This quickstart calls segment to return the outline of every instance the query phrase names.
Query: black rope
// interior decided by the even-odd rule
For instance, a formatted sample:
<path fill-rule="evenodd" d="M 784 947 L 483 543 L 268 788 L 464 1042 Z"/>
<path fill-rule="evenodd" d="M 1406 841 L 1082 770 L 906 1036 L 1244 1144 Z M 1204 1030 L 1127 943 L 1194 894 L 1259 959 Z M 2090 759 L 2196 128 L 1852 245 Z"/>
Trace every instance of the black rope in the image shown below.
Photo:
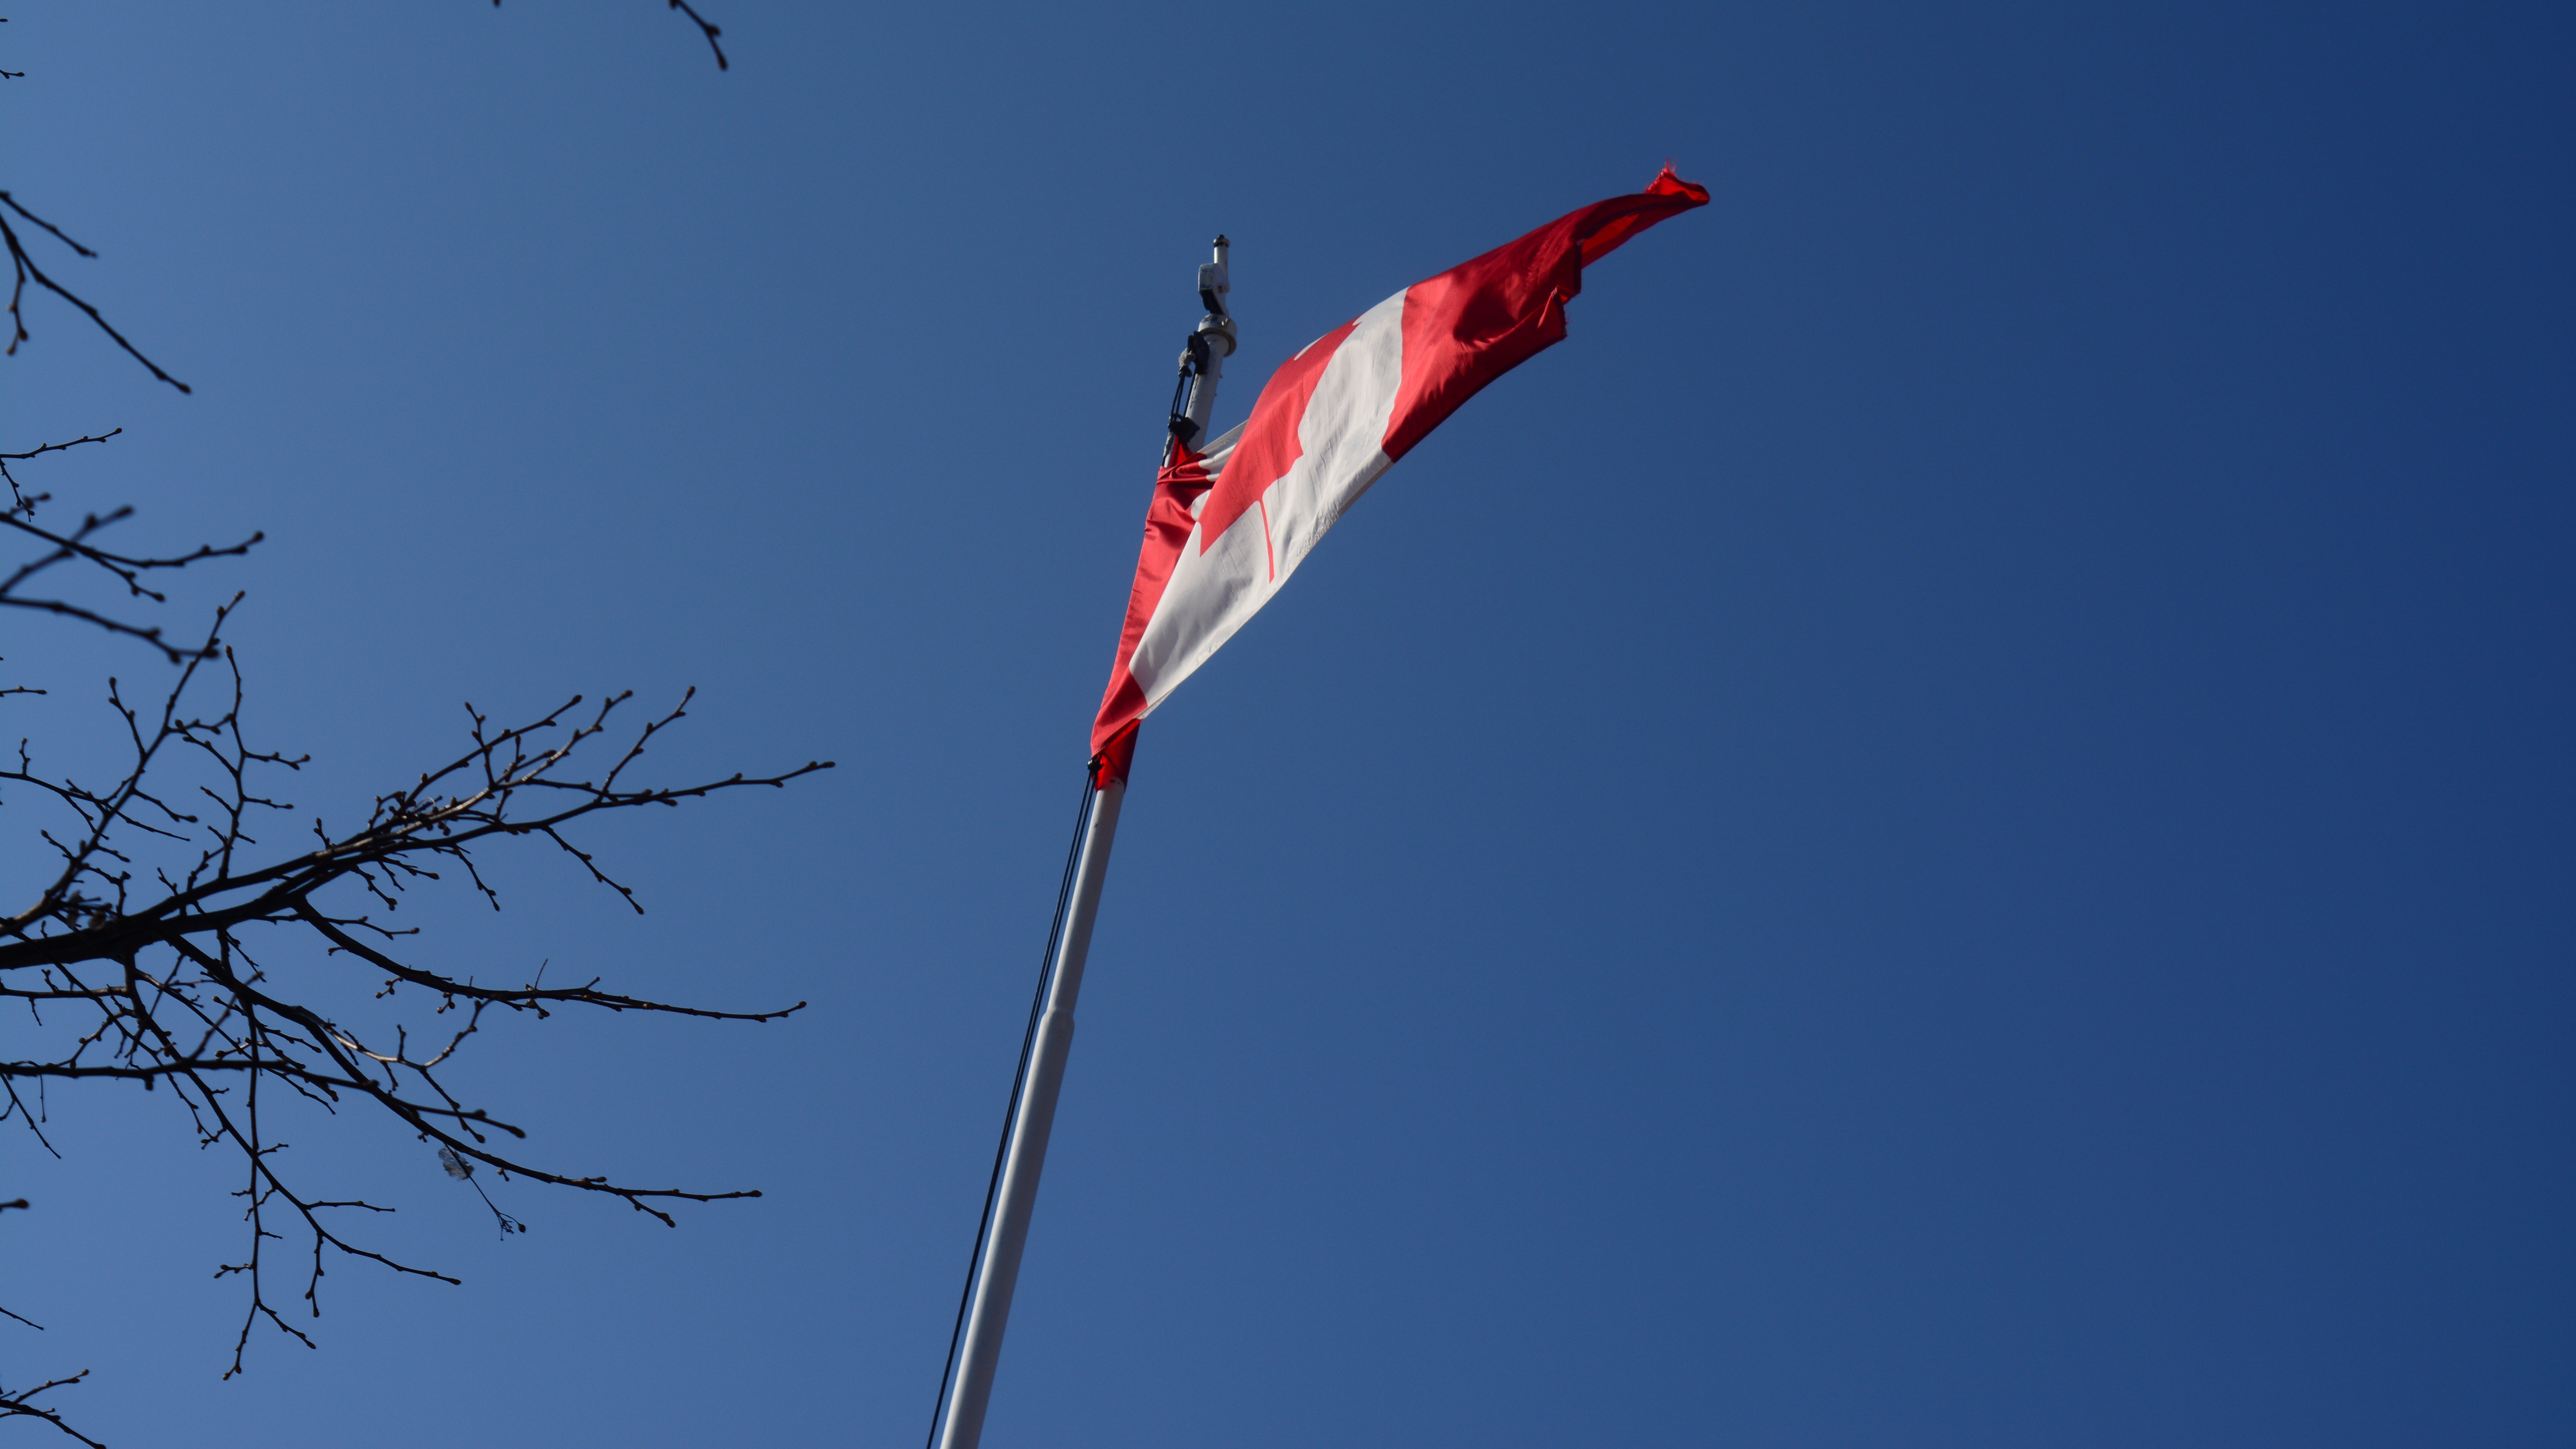
<path fill-rule="evenodd" d="M 1082 845 L 1097 796 L 1087 770 L 1055 909 L 993 1167 L 939 1388 L 926 1449 L 935 1449 L 947 1408 L 946 1397 L 957 1367 L 957 1356 L 980 1268 L 988 1246 L 988 1238 L 1017 1113 L 1023 1093 L 1076 877 Z"/>

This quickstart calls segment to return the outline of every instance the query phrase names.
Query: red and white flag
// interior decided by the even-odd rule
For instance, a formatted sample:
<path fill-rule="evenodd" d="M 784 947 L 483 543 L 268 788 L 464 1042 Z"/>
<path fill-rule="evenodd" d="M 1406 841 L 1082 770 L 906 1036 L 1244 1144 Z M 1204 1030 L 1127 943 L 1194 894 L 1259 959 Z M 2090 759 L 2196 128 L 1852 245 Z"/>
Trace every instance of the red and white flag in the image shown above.
<path fill-rule="evenodd" d="M 1478 390 L 1566 335 L 1564 304 L 1582 290 L 1582 269 L 1651 224 L 1709 201 L 1705 187 L 1682 181 L 1667 167 L 1644 192 L 1599 201 L 1389 298 L 1301 349 L 1271 377 L 1245 423 L 1196 454 L 1178 445 L 1157 478 L 1122 638 L 1092 738 L 1095 784 L 1126 777 L 1138 724 L 1273 596 L 1332 525 L 1387 469 Z"/>

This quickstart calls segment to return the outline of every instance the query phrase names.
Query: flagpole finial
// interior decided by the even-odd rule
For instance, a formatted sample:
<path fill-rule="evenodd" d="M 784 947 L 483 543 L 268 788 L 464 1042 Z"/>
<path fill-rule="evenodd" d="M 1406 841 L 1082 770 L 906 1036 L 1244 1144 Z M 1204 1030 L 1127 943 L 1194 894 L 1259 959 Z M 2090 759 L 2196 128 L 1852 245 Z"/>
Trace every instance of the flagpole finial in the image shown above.
<path fill-rule="evenodd" d="M 1208 316 L 1201 321 L 1197 330 L 1202 333 L 1222 330 L 1225 334 L 1225 351 L 1229 356 L 1234 349 L 1230 315 L 1224 299 L 1230 291 L 1229 240 L 1221 233 L 1212 244 L 1212 260 L 1198 267 L 1197 291 Z M 1211 323 L 1224 323 L 1221 329 Z"/>

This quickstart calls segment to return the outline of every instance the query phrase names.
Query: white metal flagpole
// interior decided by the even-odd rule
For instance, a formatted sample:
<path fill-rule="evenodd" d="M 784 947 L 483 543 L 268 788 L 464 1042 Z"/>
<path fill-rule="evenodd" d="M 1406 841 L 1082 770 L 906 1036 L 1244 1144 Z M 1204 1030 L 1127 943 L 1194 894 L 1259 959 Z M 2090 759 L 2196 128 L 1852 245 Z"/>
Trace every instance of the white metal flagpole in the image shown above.
<path fill-rule="evenodd" d="M 1124 780 L 1111 779 L 1091 796 L 1068 901 L 1013 1112 L 985 1241 L 980 1243 L 966 1320 L 955 1353 L 955 1378 L 935 1421 L 935 1449 L 978 1449 L 1074 1031 L 1074 1015 L 1125 789 Z M 1173 444 L 1185 446 L 1205 436 L 1224 357 L 1235 349 L 1235 328 L 1227 309 L 1229 241 L 1221 235 L 1214 244 L 1214 261 L 1199 268 L 1199 293 L 1208 311 L 1191 335 L 1181 362 L 1182 394 L 1176 396 L 1170 426 Z"/>
<path fill-rule="evenodd" d="M 1074 1013 L 1125 786 L 1113 780 L 1095 794 L 1079 855 L 1074 889 L 1030 1057 L 1025 1085 L 1009 1130 L 1009 1145 L 986 1249 L 976 1283 L 938 1449 L 974 1449 L 979 1443 L 1074 1031 Z"/>

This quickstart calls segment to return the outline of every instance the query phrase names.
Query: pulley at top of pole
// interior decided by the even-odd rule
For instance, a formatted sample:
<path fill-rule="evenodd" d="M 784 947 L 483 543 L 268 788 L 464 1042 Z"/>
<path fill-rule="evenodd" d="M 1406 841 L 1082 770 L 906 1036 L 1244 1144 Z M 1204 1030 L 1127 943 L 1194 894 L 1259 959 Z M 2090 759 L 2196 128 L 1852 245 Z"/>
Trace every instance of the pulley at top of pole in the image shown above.
<path fill-rule="evenodd" d="M 1212 260 L 1198 267 L 1197 290 L 1206 312 L 1186 340 L 1178 365 L 1178 377 L 1167 427 L 1170 441 L 1166 449 L 1167 462 L 1173 448 L 1193 448 L 1206 434 L 1224 358 L 1233 354 L 1237 346 L 1236 328 L 1225 301 L 1230 290 L 1229 239 L 1220 233 L 1212 244 Z"/>

